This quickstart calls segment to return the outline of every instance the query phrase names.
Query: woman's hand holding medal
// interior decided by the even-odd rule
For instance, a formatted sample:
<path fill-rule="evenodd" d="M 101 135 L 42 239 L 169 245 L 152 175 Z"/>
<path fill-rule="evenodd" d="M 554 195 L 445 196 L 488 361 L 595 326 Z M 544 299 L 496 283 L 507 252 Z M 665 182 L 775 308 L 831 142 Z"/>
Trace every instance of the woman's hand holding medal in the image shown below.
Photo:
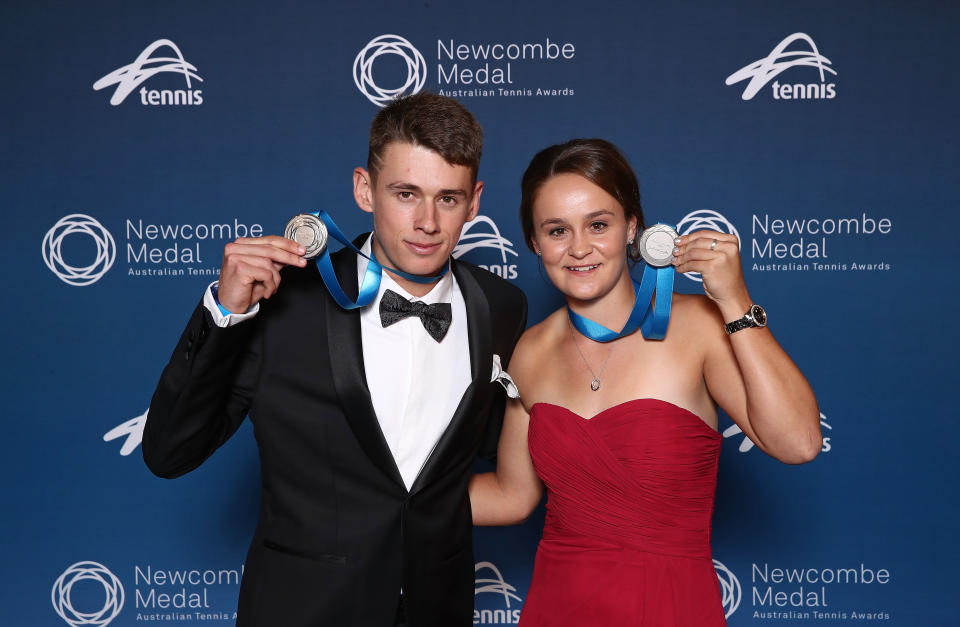
<path fill-rule="evenodd" d="M 253 238 L 239 238 L 225 246 L 216 298 L 222 306 L 232 313 L 243 313 L 262 299 L 271 297 L 279 287 L 280 279 L 280 270 L 286 265 L 302 267 L 308 262 L 303 256 L 306 250 L 298 242 L 276 235 Z"/>
<path fill-rule="evenodd" d="M 739 244 L 737 236 L 709 230 L 702 230 L 679 237 L 673 263 L 677 273 L 695 272 L 700 273 L 706 295 L 718 305 L 725 318 L 730 316 L 739 317 L 752 303 L 745 284 L 741 267 Z"/>

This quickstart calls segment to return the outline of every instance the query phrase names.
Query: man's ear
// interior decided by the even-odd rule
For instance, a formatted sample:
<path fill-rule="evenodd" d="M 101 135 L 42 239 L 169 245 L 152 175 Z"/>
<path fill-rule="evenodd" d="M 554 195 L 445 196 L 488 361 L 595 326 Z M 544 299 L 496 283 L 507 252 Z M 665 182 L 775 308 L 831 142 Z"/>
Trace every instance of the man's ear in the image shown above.
<path fill-rule="evenodd" d="M 475 184 L 469 210 L 465 221 L 469 222 L 477 216 L 479 211 L 479 202 L 484 186 L 482 181 L 477 181 Z"/>
<path fill-rule="evenodd" d="M 355 201 L 362 210 L 369 213 L 373 213 L 373 185 L 372 178 L 369 172 L 361 167 L 356 167 L 353 173 L 353 189 Z"/>

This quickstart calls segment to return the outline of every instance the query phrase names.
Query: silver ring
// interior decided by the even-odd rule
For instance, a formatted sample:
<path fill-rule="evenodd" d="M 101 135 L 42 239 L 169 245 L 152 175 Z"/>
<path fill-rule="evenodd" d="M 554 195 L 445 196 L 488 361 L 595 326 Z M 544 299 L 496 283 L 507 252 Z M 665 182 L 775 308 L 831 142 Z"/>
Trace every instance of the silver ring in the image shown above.
<path fill-rule="evenodd" d="M 710 246 L 710 250 L 713 251 L 715 250 L 718 242 L 719 241 L 715 238 L 714 238 Z"/>

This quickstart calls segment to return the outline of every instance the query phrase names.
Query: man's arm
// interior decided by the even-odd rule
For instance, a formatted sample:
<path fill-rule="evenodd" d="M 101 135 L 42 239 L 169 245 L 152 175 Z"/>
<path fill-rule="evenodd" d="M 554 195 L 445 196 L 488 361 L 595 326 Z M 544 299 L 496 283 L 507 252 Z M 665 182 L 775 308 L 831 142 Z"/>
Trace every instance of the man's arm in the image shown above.
<path fill-rule="evenodd" d="M 505 411 L 507 398 L 505 393 L 500 392 L 489 415 L 486 428 L 478 455 L 482 458 L 492 462 L 496 460 Z M 513 327 L 507 350 L 500 354 L 503 369 L 507 371 L 516 345 L 526 328 L 528 306 L 525 294 L 517 287 L 512 293 L 511 306 L 497 311 L 507 311 L 513 314 Z"/>
<path fill-rule="evenodd" d="M 145 462 L 154 474 L 167 478 L 179 476 L 197 467 L 236 431 L 248 411 L 259 372 L 259 321 L 252 320 L 226 328 L 217 327 L 202 302 L 195 310 L 162 374 L 152 400 L 143 435 L 142 449 Z"/>
<path fill-rule="evenodd" d="M 249 409 L 259 373 L 261 321 L 246 319 L 255 315 L 260 300 L 270 298 L 279 287 L 281 269 L 287 264 L 302 267 L 306 265 L 303 246 L 277 235 L 256 238 L 240 238 L 226 245 L 216 293 L 208 289 L 203 302 L 196 308 L 165 369 L 153 397 L 144 430 L 142 449 L 146 464 L 155 475 L 169 478 L 179 476 L 197 467 L 236 431 Z"/>

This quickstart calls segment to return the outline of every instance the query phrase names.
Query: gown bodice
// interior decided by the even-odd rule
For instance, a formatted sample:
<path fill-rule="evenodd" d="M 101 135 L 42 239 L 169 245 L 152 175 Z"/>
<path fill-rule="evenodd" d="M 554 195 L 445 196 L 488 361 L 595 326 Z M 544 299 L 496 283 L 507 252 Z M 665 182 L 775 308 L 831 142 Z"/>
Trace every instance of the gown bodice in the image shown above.
<path fill-rule="evenodd" d="M 555 404 L 537 403 L 531 408 L 528 438 L 530 454 L 537 473 L 546 486 L 548 497 L 544 533 L 538 551 L 531 587 L 520 622 L 523 627 L 542 625 L 724 625 L 719 586 L 713 566 L 710 546 L 712 517 L 722 436 L 691 412 L 659 399 L 635 399 L 609 408 L 588 419 Z"/>

